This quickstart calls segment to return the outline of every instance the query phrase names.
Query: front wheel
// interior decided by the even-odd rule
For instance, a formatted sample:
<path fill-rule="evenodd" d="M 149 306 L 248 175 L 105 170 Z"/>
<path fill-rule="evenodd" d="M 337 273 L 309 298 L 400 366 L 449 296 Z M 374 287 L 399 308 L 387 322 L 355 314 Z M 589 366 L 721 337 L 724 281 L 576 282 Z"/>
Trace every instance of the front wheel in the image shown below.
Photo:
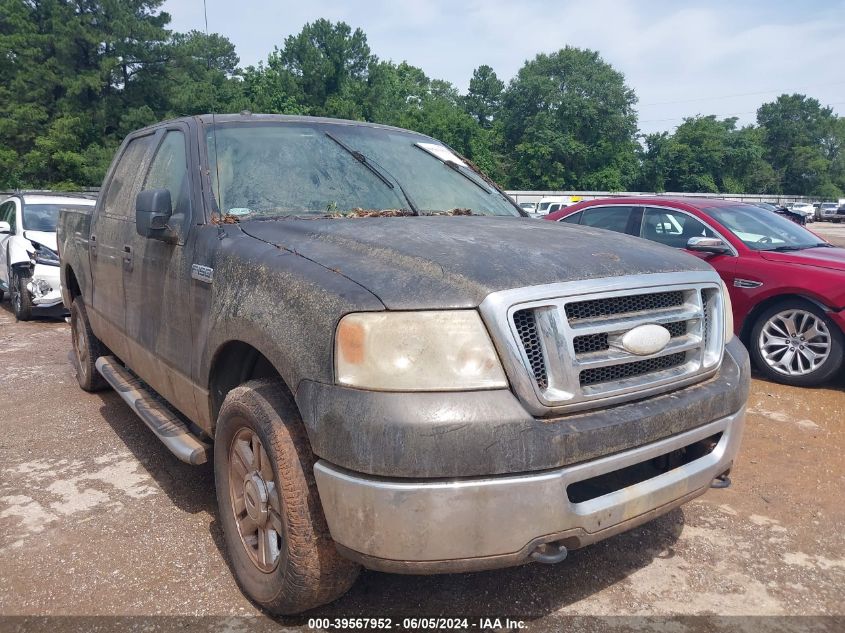
<path fill-rule="evenodd" d="M 313 474 L 314 458 L 297 409 L 291 398 L 276 380 L 253 380 L 232 390 L 226 397 L 219 413 L 214 446 L 214 470 L 219 513 L 232 568 L 238 583 L 246 595 L 268 611 L 278 614 L 298 613 L 332 601 L 345 593 L 355 581 L 360 567 L 339 555 L 329 534 Z"/>
<path fill-rule="evenodd" d="M 31 272 L 19 269 L 13 269 L 11 276 L 10 291 L 10 299 L 15 317 L 19 321 L 31 321 L 33 308 L 32 298 L 26 286 L 31 278 Z"/>
<path fill-rule="evenodd" d="M 820 308 L 809 302 L 795 299 L 782 301 L 766 309 L 759 316 L 752 329 L 750 344 L 751 355 L 758 369 L 769 378 L 775 381 L 796 386 L 816 386 L 829 380 L 839 371 L 843 362 L 843 335 L 838 326 L 829 319 Z"/>

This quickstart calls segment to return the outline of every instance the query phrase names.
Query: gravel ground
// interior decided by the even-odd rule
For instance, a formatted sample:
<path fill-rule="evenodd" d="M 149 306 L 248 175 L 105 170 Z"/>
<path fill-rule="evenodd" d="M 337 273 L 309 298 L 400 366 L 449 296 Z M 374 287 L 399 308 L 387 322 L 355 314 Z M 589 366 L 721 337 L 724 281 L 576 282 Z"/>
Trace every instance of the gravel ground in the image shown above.
<path fill-rule="evenodd" d="M 529 630 L 553 630 L 577 622 L 588 631 L 600 622 L 587 616 L 629 615 L 658 616 L 658 620 L 601 620 L 601 628 L 649 628 L 659 622 L 669 631 L 711 630 L 719 625 L 750 630 L 845 630 L 845 619 L 683 619 L 687 616 L 845 616 L 845 461 L 845 375 L 834 384 L 818 389 L 796 389 L 754 379 L 745 436 L 731 489 L 715 491 L 640 528 L 576 552 L 558 566 L 531 565 L 502 571 L 446 576 L 412 577 L 364 571 L 350 593 L 335 603 L 310 615 L 320 617 L 484 616 L 526 620 Z M 307 618 L 268 620 L 239 591 L 225 562 L 210 467 L 190 467 L 174 459 L 113 392 L 91 395 L 78 389 L 70 360 L 70 326 L 54 320 L 16 323 L 5 300 L 0 306 L 0 616 L 0 630 L 62 629 L 56 621 L 18 620 L 7 616 L 182 616 L 186 619 L 121 620 L 123 629 L 144 621 L 143 631 L 182 628 L 235 631 L 271 628 L 308 628 Z M 845 245 L 845 227 L 814 224 L 810 228 Z M 88 621 L 74 620 L 76 628 L 91 628 Z"/>

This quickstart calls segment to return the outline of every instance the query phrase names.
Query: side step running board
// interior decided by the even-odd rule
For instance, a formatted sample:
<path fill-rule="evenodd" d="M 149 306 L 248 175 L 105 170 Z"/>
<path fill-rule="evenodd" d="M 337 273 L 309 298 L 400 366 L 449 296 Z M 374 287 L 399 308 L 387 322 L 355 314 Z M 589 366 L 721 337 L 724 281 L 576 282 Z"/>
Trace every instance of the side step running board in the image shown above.
<path fill-rule="evenodd" d="M 194 465 L 199 465 L 207 462 L 210 446 L 196 437 L 182 420 L 164 404 L 154 399 L 141 381 L 127 370 L 113 356 L 103 356 L 96 360 L 95 366 L 102 376 L 174 455 L 182 461 Z"/>

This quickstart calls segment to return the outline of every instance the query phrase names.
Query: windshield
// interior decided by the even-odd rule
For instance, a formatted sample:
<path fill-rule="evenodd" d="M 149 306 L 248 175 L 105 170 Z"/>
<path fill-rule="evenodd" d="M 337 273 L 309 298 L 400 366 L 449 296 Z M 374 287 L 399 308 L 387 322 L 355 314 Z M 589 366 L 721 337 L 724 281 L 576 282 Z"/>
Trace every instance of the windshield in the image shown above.
<path fill-rule="evenodd" d="M 823 203 L 821 206 L 822 209 L 834 209 L 837 207 L 836 203 Z"/>
<path fill-rule="evenodd" d="M 819 237 L 788 219 L 755 206 L 743 205 L 712 207 L 702 209 L 733 233 L 749 248 L 762 251 L 775 250 L 796 250 L 827 245 Z"/>
<path fill-rule="evenodd" d="M 61 204 L 32 204 L 26 203 L 23 207 L 22 219 L 24 230 L 47 232 L 55 232 L 57 226 L 59 214 L 63 209 L 74 210 L 83 210 L 90 209 L 90 206 L 83 205 Z"/>
<path fill-rule="evenodd" d="M 264 217 L 319 217 L 385 211 L 398 215 L 444 213 L 520 216 L 519 212 L 504 195 L 489 186 L 462 161 L 444 146 L 432 144 L 430 139 L 410 133 L 364 126 L 320 123 L 257 123 L 217 124 L 216 133 L 209 127 L 206 136 L 213 191 L 222 213 L 240 220 Z"/>

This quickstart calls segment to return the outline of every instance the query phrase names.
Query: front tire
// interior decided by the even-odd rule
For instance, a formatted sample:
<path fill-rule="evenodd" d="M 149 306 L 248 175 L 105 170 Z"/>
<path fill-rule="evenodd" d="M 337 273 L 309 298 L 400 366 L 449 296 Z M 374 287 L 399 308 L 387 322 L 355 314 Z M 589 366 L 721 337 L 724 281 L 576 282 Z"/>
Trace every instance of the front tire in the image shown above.
<path fill-rule="evenodd" d="M 245 594 L 263 608 L 275 614 L 298 613 L 335 600 L 349 589 L 358 575 L 359 565 L 339 556 L 329 533 L 313 474 L 314 458 L 296 406 L 278 381 L 263 379 L 248 382 L 234 389 L 226 396 L 218 417 L 214 449 L 214 468 L 219 514 L 235 579 Z"/>
<path fill-rule="evenodd" d="M 108 384 L 95 368 L 96 359 L 107 353 L 106 348 L 92 332 L 82 298 L 78 296 L 73 301 L 71 308 L 71 322 L 72 344 L 75 356 L 78 382 L 82 389 L 89 392 L 94 392 L 106 388 Z"/>
<path fill-rule="evenodd" d="M 798 299 L 788 299 L 771 306 L 761 313 L 752 328 L 749 349 L 756 367 L 768 378 L 774 381 L 795 386 L 815 386 L 827 382 L 841 369 L 843 361 L 843 334 L 836 324 L 828 318 L 822 310 L 810 302 Z"/>
<path fill-rule="evenodd" d="M 18 321 L 28 321 L 32 319 L 32 314 L 33 308 L 32 299 L 26 287 L 31 277 L 32 272 L 20 269 L 13 269 L 11 274 L 10 293 L 10 299 L 14 315 Z"/>

